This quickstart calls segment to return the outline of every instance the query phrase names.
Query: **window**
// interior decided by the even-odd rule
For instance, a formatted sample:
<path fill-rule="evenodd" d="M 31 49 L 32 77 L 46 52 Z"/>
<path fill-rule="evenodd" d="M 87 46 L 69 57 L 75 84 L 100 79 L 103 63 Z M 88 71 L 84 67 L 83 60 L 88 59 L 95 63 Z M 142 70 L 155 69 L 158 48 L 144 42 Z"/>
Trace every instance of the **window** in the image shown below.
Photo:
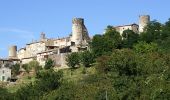
<path fill-rule="evenodd" d="M 71 46 L 75 46 L 75 42 L 71 42 Z"/>

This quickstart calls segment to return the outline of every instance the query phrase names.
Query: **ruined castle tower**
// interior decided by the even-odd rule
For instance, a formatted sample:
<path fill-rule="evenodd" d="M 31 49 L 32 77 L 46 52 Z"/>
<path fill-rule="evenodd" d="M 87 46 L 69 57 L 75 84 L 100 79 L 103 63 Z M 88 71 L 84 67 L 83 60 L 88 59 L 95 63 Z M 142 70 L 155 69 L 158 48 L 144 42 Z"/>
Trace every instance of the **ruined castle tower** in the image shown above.
<path fill-rule="evenodd" d="M 9 49 L 9 59 L 13 59 L 17 58 L 17 46 L 13 45 L 15 46 L 10 46 Z"/>
<path fill-rule="evenodd" d="M 90 40 L 87 29 L 86 28 L 84 24 L 84 19 L 82 18 L 73 18 L 72 23 L 72 35 L 71 40 L 73 43 L 74 41 L 76 45 L 79 45 L 86 41 L 86 43 L 89 39 Z"/>
<path fill-rule="evenodd" d="M 144 30 L 144 29 L 150 21 L 150 16 L 148 15 L 142 15 L 140 16 L 139 17 L 139 33 L 143 32 Z"/>

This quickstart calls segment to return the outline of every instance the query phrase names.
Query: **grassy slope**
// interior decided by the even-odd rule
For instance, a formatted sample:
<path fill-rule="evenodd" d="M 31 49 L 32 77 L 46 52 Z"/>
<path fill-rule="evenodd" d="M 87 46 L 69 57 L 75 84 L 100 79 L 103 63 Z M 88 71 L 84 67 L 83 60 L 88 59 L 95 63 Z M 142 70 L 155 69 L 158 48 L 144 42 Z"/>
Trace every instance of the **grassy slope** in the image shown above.
<path fill-rule="evenodd" d="M 86 77 L 87 75 L 94 74 L 95 72 L 95 68 L 93 67 L 89 68 L 85 68 L 81 67 L 80 68 L 74 69 L 73 70 L 69 69 L 61 69 L 63 72 L 63 77 L 65 80 L 77 82 L 76 81 L 83 79 L 83 77 Z M 14 93 L 15 92 L 21 87 L 34 81 L 35 81 L 35 76 L 29 77 L 31 76 L 26 75 L 24 76 L 15 83 L 16 84 L 12 84 L 8 86 L 7 85 L 7 89 L 10 93 Z"/>
<path fill-rule="evenodd" d="M 65 79 L 69 81 L 77 81 L 83 79 L 83 77 L 86 77 L 88 75 L 96 73 L 95 72 L 95 68 L 93 67 L 89 68 L 85 68 L 82 67 L 75 69 L 72 70 L 70 69 L 63 69 L 64 80 Z"/>

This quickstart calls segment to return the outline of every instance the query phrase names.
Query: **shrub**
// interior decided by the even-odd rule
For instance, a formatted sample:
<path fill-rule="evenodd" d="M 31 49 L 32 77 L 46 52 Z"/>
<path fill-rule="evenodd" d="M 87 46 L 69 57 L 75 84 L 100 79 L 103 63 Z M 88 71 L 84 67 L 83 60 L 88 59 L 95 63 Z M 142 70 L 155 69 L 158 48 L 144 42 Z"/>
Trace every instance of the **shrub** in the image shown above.
<path fill-rule="evenodd" d="M 79 53 L 75 52 L 72 53 L 67 55 L 66 57 L 67 65 L 72 68 L 74 68 L 80 64 L 80 58 Z"/>
<path fill-rule="evenodd" d="M 93 64 L 91 63 L 94 63 L 94 56 L 92 52 L 88 51 L 83 51 L 85 52 L 80 53 L 80 59 L 82 64 L 86 67 L 89 67 Z"/>
<path fill-rule="evenodd" d="M 47 59 L 45 63 L 44 69 L 45 68 L 46 69 L 50 69 L 54 67 L 54 61 L 51 59 Z"/>
<path fill-rule="evenodd" d="M 12 77 L 13 75 L 14 77 L 18 75 L 20 72 L 20 64 L 16 63 L 16 64 L 12 66 L 12 71 L 11 69 L 12 73 Z"/>

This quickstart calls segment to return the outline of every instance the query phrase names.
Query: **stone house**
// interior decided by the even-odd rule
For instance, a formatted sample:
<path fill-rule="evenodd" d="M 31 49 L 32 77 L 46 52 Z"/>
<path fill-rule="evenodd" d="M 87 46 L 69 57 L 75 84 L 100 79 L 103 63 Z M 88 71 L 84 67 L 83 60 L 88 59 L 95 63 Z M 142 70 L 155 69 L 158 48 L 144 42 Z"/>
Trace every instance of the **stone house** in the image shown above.
<path fill-rule="evenodd" d="M 0 60 L 0 81 L 9 81 L 7 80 L 11 79 L 11 70 L 10 66 L 12 66 L 13 62 L 11 60 L 1 59 Z"/>
<path fill-rule="evenodd" d="M 9 81 L 11 78 L 11 69 L 7 67 L 1 67 L 0 70 L 0 81 Z"/>

